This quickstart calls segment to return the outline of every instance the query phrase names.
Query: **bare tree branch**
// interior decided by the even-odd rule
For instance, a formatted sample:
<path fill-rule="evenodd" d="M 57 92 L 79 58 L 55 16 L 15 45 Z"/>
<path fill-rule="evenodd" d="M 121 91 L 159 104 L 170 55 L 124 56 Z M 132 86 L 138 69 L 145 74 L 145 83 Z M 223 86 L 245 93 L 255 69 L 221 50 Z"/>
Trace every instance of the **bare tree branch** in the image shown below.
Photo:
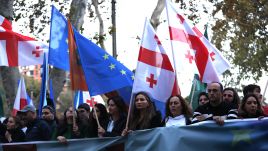
<path fill-rule="evenodd" d="M 105 38 L 104 29 L 104 25 L 103 20 L 100 13 L 98 6 L 99 6 L 98 0 L 92 0 L 92 3 L 95 8 L 96 15 L 99 21 L 99 26 L 100 24 L 99 31 L 99 37 L 98 42 L 103 49 L 106 50 L 105 47 L 104 42 Z"/>

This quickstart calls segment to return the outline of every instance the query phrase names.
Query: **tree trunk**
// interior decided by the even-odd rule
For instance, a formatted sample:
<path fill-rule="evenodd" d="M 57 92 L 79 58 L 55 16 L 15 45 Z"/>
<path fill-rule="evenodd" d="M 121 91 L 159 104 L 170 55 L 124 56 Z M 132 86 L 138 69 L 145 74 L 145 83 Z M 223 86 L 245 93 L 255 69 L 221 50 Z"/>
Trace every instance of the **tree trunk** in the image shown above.
<path fill-rule="evenodd" d="M 79 31 L 82 26 L 84 22 L 84 17 L 86 9 L 87 1 L 88 0 L 73 0 L 71 4 L 70 11 L 70 15 L 69 17 L 71 22 L 75 28 Z"/>
<path fill-rule="evenodd" d="M 5 95 L 8 107 L 7 112 L 10 113 L 10 108 L 11 110 L 15 99 L 15 98 L 17 90 L 19 75 L 19 71 L 17 67 L 0 67 L 0 74 L 2 78 L 3 87 L 5 91 Z M 1 15 L 12 21 L 13 15 L 13 0 L 0 0 L 0 15 Z"/>
<path fill-rule="evenodd" d="M 165 1 L 163 0 L 158 0 L 158 2 L 156 8 L 155 8 L 150 20 L 151 23 L 155 30 L 157 30 L 157 28 L 160 23 L 160 16 L 165 6 Z"/>
<path fill-rule="evenodd" d="M 95 12 L 97 17 L 99 21 L 99 41 L 98 41 L 102 49 L 103 48 L 105 51 L 106 49 L 104 43 L 105 38 L 104 31 L 104 25 L 103 20 L 100 13 L 98 6 L 99 6 L 98 0 L 92 0 L 92 3 L 95 9 Z"/>

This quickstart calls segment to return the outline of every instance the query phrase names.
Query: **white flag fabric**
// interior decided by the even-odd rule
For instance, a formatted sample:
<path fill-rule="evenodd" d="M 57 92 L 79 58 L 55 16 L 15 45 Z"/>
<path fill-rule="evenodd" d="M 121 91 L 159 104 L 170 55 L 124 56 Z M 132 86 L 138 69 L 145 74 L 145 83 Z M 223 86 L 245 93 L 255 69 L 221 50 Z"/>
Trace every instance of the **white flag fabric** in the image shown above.
<path fill-rule="evenodd" d="M 77 91 L 74 102 L 75 108 L 77 109 L 79 105 L 83 103 L 87 103 L 91 108 L 97 103 L 99 103 L 105 105 L 105 103 L 103 99 L 100 95 L 92 96 L 91 97 L 88 91 L 79 91 L 81 90 Z"/>
<path fill-rule="evenodd" d="M 32 101 L 27 94 L 25 84 L 24 79 L 22 76 L 20 79 L 19 85 L 17 91 L 16 97 L 14 103 L 12 114 L 14 116 L 16 115 L 18 111 L 22 110 L 24 106 L 29 105 L 33 105 L 33 102 Z"/>
<path fill-rule="evenodd" d="M 153 99 L 164 103 L 171 95 L 173 91 L 174 85 L 176 86 L 175 81 L 175 73 L 168 56 L 162 46 L 160 41 L 155 33 L 155 32 L 149 21 L 146 20 L 145 23 L 144 31 L 139 53 L 138 62 L 135 74 L 135 79 L 134 81 L 132 93 L 137 93 L 141 91 L 147 92 Z"/>
<path fill-rule="evenodd" d="M 11 67 L 20 66 L 37 65 L 41 65 L 43 62 L 43 56 L 45 52 L 48 52 L 48 45 L 40 41 L 38 41 L 30 37 L 28 37 L 12 31 L 11 26 L 8 25 L 6 20 L 5 18 L 0 27 L 0 54 L 1 52 L 0 61 L 0 66 L 13 66 Z M 0 20 L 0 24 L 3 19 L 1 15 Z"/>
<path fill-rule="evenodd" d="M 182 46 L 186 45 L 185 47 L 189 49 L 189 51 L 193 51 L 194 56 L 193 57 L 195 61 L 197 68 L 199 72 L 200 80 L 205 83 L 209 83 L 215 81 L 215 82 L 220 81 L 219 76 L 221 74 L 229 68 L 230 68 L 230 64 L 221 54 L 203 35 L 199 30 L 195 27 L 180 13 L 178 9 L 176 9 L 173 3 L 168 0 L 166 0 L 166 6 L 169 23 L 169 28 L 171 41 L 177 43 L 177 47 L 173 45 L 173 51 L 176 52 L 178 48 L 182 45 Z M 175 62 L 181 62 L 180 58 L 175 58 Z M 180 65 L 178 68 L 176 67 L 177 70 L 181 70 Z M 183 69 L 182 72 L 186 72 Z M 190 63 L 190 59 L 188 56 L 189 61 Z M 192 55 L 191 58 L 192 60 Z"/>

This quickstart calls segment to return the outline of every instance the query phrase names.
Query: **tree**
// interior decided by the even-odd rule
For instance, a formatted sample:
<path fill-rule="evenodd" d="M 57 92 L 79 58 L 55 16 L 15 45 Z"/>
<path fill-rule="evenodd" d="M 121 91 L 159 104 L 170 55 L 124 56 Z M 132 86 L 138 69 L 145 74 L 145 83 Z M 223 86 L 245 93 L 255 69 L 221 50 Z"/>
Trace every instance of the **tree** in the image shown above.
<path fill-rule="evenodd" d="M 49 30 L 50 13 L 43 13 L 46 12 L 50 12 L 51 8 L 49 2 L 44 0 L 34 1 L 30 3 L 23 0 L 16 0 L 14 5 L 15 13 L 15 20 L 24 22 L 19 25 L 25 27 L 21 29 L 27 29 L 36 38 L 40 40 L 49 41 L 47 38 L 49 34 L 48 32 Z M 67 1 L 62 0 L 58 1 L 54 1 L 53 5 L 58 5 L 59 10 L 64 14 L 69 17 L 72 23 L 76 29 L 80 30 L 83 24 L 84 17 L 87 4 L 87 0 L 79 0 Z M 66 72 L 60 69 L 53 67 L 55 68 L 50 68 L 50 79 L 52 79 L 53 87 L 53 93 L 56 100 L 58 97 L 66 81 Z M 26 31 L 21 31 L 22 34 Z"/>
<path fill-rule="evenodd" d="M 0 72 L 2 79 L 3 86 L 5 91 L 5 95 L 8 107 L 8 109 L 7 111 L 9 112 L 15 99 L 17 87 L 17 82 L 19 78 L 19 73 L 18 68 L 14 67 L 0 67 Z M 0 0 L 0 15 L 1 15 L 12 21 L 13 17 L 13 0 Z"/>
<path fill-rule="evenodd" d="M 210 0 L 206 2 L 196 1 L 191 0 L 187 1 L 183 0 L 176 0 L 174 1 L 180 4 L 180 8 L 184 10 L 186 16 L 197 23 L 202 19 L 207 17 L 201 17 L 200 13 L 205 13 L 208 17 L 213 17 L 213 21 L 209 20 L 206 21 L 211 23 L 213 32 L 212 43 L 214 43 L 218 49 L 222 50 L 225 57 L 234 65 L 232 69 L 225 72 L 224 75 L 226 85 L 237 87 L 242 79 L 246 79 L 253 78 L 257 81 L 262 76 L 264 72 L 268 72 L 268 47 L 267 43 L 268 39 L 268 32 L 267 28 L 268 20 L 268 2 L 264 0 L 257 1 L 255 0 L 225 0 L 221 1 L 215 0 Z M 164 2 L 163 0 L 159 0 L 151 18 L 151 22 L 155 28 L 159 25 L 160 21 L 158 20 L 163 9 Z M 210 15 L 209 8 L 210 3 L 214 6 Z"/>
<path fill-rule="evenodd" d="M 267 25 L 268 23 L 268 1 L 264 0 L 231 0 L 217 1 L 209 0 L 214 3 L 216 8 L 212 15 L 215 16 L 222 13 L 223 17 L 217 19 L 214 27 L 212 28 L 214 33 L 212 39 L 218 48 L 223 48 L 230 44 L 230 48 L 224 52 L 232 62 L 236 66 L 238 70 L 237 77 L 239 78 L 234 77 L 230 82 L 234 82 L 234 85 L 237 85 L 241 79 L 255 78 L 253 79 L 257 80 L 263 75 L 263 71 L 268 72 L 268 35 Z M 226 73 L 230 76 L 236 72 L 230 71 Z"/>

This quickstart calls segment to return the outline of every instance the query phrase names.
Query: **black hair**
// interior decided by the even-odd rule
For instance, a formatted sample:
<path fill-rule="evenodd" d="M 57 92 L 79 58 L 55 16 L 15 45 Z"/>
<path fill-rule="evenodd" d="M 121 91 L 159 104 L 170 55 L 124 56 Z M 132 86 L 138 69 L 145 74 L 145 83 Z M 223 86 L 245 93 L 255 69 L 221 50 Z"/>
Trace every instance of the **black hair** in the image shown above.
<path fill-rule="evenodd" d="M 116 97 L 112 97 L 107 100 L 107 104 L 109 104 L 109 103 L 112 99 L 114 103 L 118 109 L 118 111 L 120 115 L 120 117 L 125 116 L 127 113 L 127 107 L 122 97 L 118 96 L 114 96 Z"/>
<path fill-rule="evenodd" d="M 261 90 L 260 86 L 254 84 L 250 84 L 246 86 L 243 88 L 243 95 L 245 96 L 250 93 L 253 93 L 256 88 L 260 90 L 261 92 Z"/>
<path fill-rule="evenodd" d="M 86 111 L 90 111 L 90 107 L 87 103 L 83 103 L 79 105 L 78 108 L 78 109 L 81 108 L 85 109 Z"/>

